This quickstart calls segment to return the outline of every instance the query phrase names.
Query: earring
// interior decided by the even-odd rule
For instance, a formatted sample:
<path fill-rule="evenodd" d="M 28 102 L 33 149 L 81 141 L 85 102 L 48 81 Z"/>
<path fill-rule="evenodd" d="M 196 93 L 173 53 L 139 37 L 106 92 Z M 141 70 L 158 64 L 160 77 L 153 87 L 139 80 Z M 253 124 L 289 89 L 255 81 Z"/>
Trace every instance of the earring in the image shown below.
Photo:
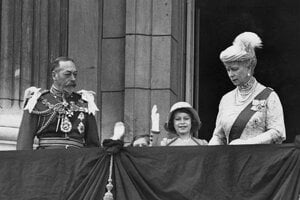
<path fill-rule="evenodd" d="M 246 74 L 250 77 L 250 73 Z"/>

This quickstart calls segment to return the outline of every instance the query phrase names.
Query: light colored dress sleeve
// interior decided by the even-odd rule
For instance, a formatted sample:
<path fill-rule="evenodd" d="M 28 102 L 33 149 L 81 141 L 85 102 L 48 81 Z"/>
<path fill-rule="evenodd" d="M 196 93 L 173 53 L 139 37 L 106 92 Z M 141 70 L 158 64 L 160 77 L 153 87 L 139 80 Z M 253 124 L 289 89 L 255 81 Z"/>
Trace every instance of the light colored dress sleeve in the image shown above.
<path fill-rule="evenodd" d="M 278 96 L 275 92 L 272 92 L 270 96 L 270 98 L 267 105 L 267 129 L 271 130 L 275 130 L 271 135 L 273 142 L 278 143 L 282 143 L 286 138 L 286 132 L 285 127 L 283 110 L 282 105 Z"/>

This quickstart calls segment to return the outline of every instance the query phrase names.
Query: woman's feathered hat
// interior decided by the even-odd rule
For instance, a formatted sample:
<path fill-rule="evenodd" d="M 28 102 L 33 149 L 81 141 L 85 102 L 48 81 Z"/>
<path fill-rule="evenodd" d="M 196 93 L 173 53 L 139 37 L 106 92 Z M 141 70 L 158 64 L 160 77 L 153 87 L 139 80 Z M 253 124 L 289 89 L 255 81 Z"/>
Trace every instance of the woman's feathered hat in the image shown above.
<path fill-rule="evenodd" d="M 262 42 L 259 36 L 256 34 L 252 32 L 245 32 L 238 35 L 233 42 L 233 45 L 227 48 L 223 51 L 220 54 L 220 58 L 222 62 L 223 62 L 243 61 L 251 59 L 256 58 L 255 52 L 255 48 L 261 48 L 262 46 Z"/>

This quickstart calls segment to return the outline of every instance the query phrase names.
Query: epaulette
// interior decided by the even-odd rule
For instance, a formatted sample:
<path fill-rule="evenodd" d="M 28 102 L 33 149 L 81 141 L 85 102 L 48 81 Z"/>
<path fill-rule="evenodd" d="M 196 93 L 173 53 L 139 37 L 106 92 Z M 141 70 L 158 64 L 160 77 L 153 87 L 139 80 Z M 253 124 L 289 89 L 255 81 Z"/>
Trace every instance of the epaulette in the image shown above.
<path fill-rule="evenodd" d="M 91 91 L 83 90 L 81 90 L 76 93 L 80 95 L 81 95 L 81 99 L 87 102 L 88 104 L 88 113 L 91 114 L 95 115 L 96 111 L 100 111 L 99 110 L 96 105 L 94 101 L 94 96 L 95 92 Z"/>
<path fill-rule="evenodd" d="M 37 102 L 41 95 L 46 93 L 49 91 L 47 90 L 40 92 L 41 88 L 37 88 L 33 86 L 34 87 L 27 88 L 24 93 L 24 110 L 28 110 L 30 114 L 31 113 Z"/>

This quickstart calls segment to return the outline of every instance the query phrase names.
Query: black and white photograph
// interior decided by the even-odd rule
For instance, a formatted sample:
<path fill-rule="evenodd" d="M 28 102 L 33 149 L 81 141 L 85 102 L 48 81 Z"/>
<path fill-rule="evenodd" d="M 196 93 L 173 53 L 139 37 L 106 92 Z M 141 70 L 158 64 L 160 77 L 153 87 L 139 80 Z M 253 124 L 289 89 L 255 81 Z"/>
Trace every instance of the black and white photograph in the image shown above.
<path fill-rule="evenodd" d="M 300 0 L 294 0 L 0 0 L 0 200 L 231 200 L 300 200 L 300 123 L 298 116 L 300 109 Z"/>

